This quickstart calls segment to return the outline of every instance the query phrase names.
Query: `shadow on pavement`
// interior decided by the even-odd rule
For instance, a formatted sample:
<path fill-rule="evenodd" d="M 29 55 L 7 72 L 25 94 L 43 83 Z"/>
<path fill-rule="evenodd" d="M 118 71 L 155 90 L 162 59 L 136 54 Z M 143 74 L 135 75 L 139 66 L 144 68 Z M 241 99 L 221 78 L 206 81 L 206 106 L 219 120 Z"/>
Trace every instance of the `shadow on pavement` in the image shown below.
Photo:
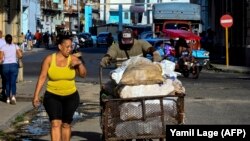
<path fill-rule="evenodd" d="M 87 139 L 85 140 L 88 141 L 100 141 L 101 139 L 101 134 L 100 133 L 92 132 L 84 132 L 76 131 L 72 131 L 72 137 L 77 136 L 83 138 Z"/>

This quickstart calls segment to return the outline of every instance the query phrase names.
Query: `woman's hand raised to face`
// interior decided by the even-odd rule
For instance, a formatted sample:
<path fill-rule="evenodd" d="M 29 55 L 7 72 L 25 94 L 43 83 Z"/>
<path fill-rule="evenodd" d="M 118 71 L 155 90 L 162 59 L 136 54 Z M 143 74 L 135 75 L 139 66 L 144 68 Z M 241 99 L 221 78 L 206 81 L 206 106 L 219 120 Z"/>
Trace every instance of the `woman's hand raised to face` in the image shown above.
<path fill-rule="evenodd" d="M 79 65 L 82 64 L 82 61 L 78 59 L 72 59 L 70 65 L 69 66 L 70 68 L 74 68 Z"/>

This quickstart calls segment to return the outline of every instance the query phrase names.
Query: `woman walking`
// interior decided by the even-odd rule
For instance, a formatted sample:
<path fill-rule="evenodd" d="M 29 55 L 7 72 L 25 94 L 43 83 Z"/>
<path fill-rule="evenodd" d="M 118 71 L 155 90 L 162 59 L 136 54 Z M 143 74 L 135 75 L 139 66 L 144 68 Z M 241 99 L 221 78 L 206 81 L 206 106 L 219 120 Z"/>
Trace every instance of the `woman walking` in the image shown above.
<path fill-rule="evenodd" d="M 36 86 L 33 99 L 33 106 L 38 107 L 40 103 L 39 94 L 45 82 L 48 78 L 47 84 L 46 91 L 44 95 L 43 104 L 45 109 L 48 114 L 51 125 L 51 141 L 70 141 L 71 133 L 71 123 L 73 119 L 73 115 L 79 104 L 79 95 L 76 86 L 75 81 L 76 73 L 81 77 L 86 77 L 86 70 L 85 66 L 82 61 L 73 55 L 71 55 L 72 49 L 72 41 L 70 37 L 61 34 L 58 38 L 58 49 L 60 50 L 55 53 L 48 55 L 43 61 L 40 74 Z"/>
<path fill-rule="evenodd" d="M 17 60 L 23 56 L 21 49 L 15 44 L 12 43 L 12 36 L 9 34 L 8 33 L 5 37 L 6 44 L 0 47 L 0 59 L 2 63 L 2 71 L 5 82 L 6 94 L 7 99 L 5 103 L 16 104 L 16 97 L 15 99 L 16 93 L 16 82 L 18 74 L 18 65 Z"/>

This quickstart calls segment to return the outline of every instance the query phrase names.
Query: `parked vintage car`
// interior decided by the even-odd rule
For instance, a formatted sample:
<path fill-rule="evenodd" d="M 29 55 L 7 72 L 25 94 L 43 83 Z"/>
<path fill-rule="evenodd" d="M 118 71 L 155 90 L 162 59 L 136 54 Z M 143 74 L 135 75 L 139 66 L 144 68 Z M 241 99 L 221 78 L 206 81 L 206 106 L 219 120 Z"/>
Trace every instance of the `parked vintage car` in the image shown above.
<path fill-rule="evenodd" d="M 98 47 L 103 46 L 107 46 L 108 43 L 106 39 L 107 39 L 107 38 L 110 33 L 111 32 L 101 32 L 97 35 L 96 46 Z"/>
<path fill-rule="evenodd" d="M 144 31 L 146 32 L 142 32 L 139 37 L 141 39 L 146 39 L 153 38 L 153 32 L 151 31 Z"/>
<path fill-rule="evenodd" d="M 83 32 L 79 34 L 78 33 L 79 44 L 80 48 L 87 47 L 93 47 L 93 43 L 94 45 L 93 41 L 94 42 L 90 33 Z"/>

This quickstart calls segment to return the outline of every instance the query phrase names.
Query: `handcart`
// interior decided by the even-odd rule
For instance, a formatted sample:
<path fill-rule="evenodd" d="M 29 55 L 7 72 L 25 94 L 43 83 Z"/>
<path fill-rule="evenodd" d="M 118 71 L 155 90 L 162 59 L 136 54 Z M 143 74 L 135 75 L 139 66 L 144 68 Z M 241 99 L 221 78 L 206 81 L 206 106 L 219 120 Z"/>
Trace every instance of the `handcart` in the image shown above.
<path fill-rule="evenodd" d="M 117 98 L 109 96 L 106 91 L 104 86 L 103 71 L 105 68 L 100 67 L 99 73 L 100 89 L 100 107 L 101 111 L 100 124 L 102 131 L 102 140 L 107 141 L 111 141 L 139 139 L 148 140 L 155 139 L 159 139 L 159 141 L 165 140 L 166 132 L 166 126 L 176 124 L 184 124 L 184 115 L 185 117 L 184 108 L 184 100 L 185 94 L 181 93 L 173 95 L 159 96 L 142 97 L 130 98 Z"/>

